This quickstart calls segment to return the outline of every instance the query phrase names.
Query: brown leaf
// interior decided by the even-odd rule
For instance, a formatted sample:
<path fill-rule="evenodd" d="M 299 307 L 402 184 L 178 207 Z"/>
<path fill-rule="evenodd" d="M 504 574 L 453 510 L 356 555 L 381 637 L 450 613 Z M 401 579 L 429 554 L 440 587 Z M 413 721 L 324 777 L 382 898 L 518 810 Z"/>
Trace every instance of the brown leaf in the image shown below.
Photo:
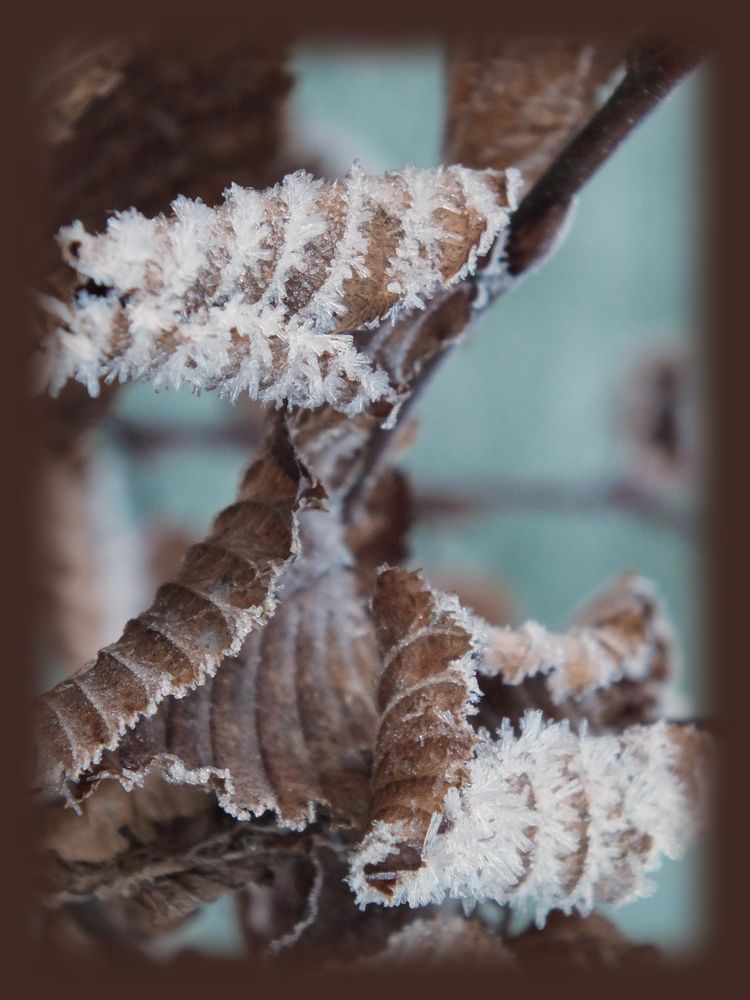
<path fill-rule="evenodd" d="M 91 778 L 116 777 L 129 788 L 156 766 L 171 781 L 214 788 L 225 811 L 242 820 L 273 810 L 280 826 L 299 829 L 324 816 L 335 825 L 362 825 L 366 811 L 376 716 L 374 703 L 375 639 L 370 617 L 357 592 L 357 581 L 336 518 L 326 512 L 306 512 L 299 516 L 301 557 L 282 575 L 279 586 L 282 599 L 269 623 L 246 641 L 238 657 L 225 662 L 214 678 L 182 699 L 166 699 L 152 718 L 143 721 L 120 741 L 116 753 L 106 753 Z"/>
<path fill-rule="evenodd" d="M 116 782 L 105 782 L 84 802 L 80 815 L 52 803 L 43 809 L 41 852 L 37 870 L 44 906 L 63 909 L 86 930 L 94 920 L 99 937 L 114 943 L 135 942 L 149 938 L 155 932 L 172 928 L 203 904 L 246 885 L 250 880 L 269 881 L 274 868 L 290 857 L 305 856 L 309 850 L 308 841 L 263 823 L 237 823 L 216 807 L 214 797 L 204 789 L 167 783 L 156 768 L 130 793 Z"/>
<path fill-rule="evenodd" d="M 104 224 L 108 211 L 133 205 L 147 214 L 162 211 L 179 192 L 214 204 L 231 181 L 260 187 L 275 181 L 282 128 L 282 109 L 293 80 L 284 67 L 286 52 L 277 45 L 259 47 L 246 39 L 148 38 L 144 36 L 75 47 L 76 54 L 51 54 L 46 72 L 45 101 L 52 110 L 51 125 L 56 142 L 50 162 L 50 192 L 54 200 L 52 231 L 75 217 L 96 228 Z M 123 163 L 138 164 L 138 170 L 123 170 Z"/>
<path fill-rule="evenodd" d="M 397 824 L 400 832 L 381 871 L 381 865 L 364 865 L 365 879 L 387 895 L 391 887 L 391 871 L 420 866 L 420 852 L 434 815 L 440 812 L 448 789 L 468 779 L 467 766 L 478 740 L 468 720 L 477 693 L 473 681 L 472 661 L 479 651 L 469 622 L 455 601 L 445 600 L 428 589 L 418 573 L 389 568 L 380 575 L 373 605 L 383 666 L 377 697 L 381 715 L 372 780 L 373 790 L 370 807 L 370 826 Z"/>
<path fill-rule="evenodd" d="M 503 38 L 462 40 L 448 49 L 448 110 L 444 142 L 445 160 L 475 167 L 520 168 L 523 178 L 523 191 L 528 190 L 576 132 L 584 126 L 597 106 L 600 89 L 608 82 L 625 55 L 626 42 L 603 38 L 532 35 Z"/>
<path fill-rule="evenodd" d="M 281 184 L 260 192 L 232 186 L 215 210 L 181 197 L 173 202 L 171 215 L 149 219 L 130 211 L 112 217 L 103 233 L 91 236 L 78 221 L 58 233 L 64 259 L 77 272 L 79 283 L 72 295 L 42 299 L 49 333 L 42 347 L 40 380 L 54 393 L 72 376 L 97 394 L 99 380 L 150 380 L 158 387 L 214 388 L 235 398 L 245 391 L 262 401 L 311 408 L 328 402 L 352 414 L 385 395 L 385 377 L 373 371 L 345 333 L 375 324 L 400 310 L 413 308 L 470 273 L 507 225 L 515 183 L 502 173 L 443 167 L 432 170 L 406 169 L 381 176 L 367 176 L 355 167 L 346 178 L 327 185 L 301 172 L 287 176 Z"/>
<path fill-rule="evenodd" d="M 515 685 L 537 673 L 544 673 L 556 702 L 568 697 L 578 697 L 622 679 L 665 678 L 671 671 L 671 662 L 674 658 L 673 633 L 665 618 L 658 598 L 649 582 L 628 572 L 620 577 L 578 613 L 570 630 L 563 634 L 552 634 L 533 622 L 518 628 L 487 628 L 488 648 L 482 661 L 481 672 L 489 675 L 498 674 L 506 684 Z"/>
<path fill-rule="evenodd" d="M 652 722 L 657 718 L 665 680 L 675 675 L 677 656 L 673 632 L 660 600 L 651 584 L 633 573 L 622 574 L 577 613 L 568 632 L 552 635 L 533 622 L 518 629 L 488 629 L 489 645 L 481 666 L 480 686 L 483 694 L 479 715 L 482 725 L 498 726 L 504 717 L 517 726 L 526 710 L 540 709 L 548 719 L 568 719 L 576 728 L 585 720 L 594 732 L 616 730 L 630 724 Z"/>
<path fill-rule="evenodd" d="M 189 549 L 176 580 L 159 588 L 152 606 L 127 624 L 121 639 L 101 650 L 95 661 L 42 697 L 37 706 L 39 748 L 36 783 L 46 789 L 60 789 L 76 781 L 98 762 L 104 750 L 117 748 L 125 732 L 143 716 L 152 715 L 165 696 L 180 696 L 205 682 L 226 655 L 236 655 L 246 635 L 265 624 L 275 608 L 275 589 L 283 567 L 297 555 L 297 516 L 302 509 L 319 504 L 324 493 L 298 461 L 284 436 L 278 434 L 264 455 L 253 464 L 245 475 L 236 503 L 219 514 L 207 540 Z"/>
<path fill-rule="evenodd" d="M 705 772 L 711 742 L 695 727 L 661 723 L 626 728 L 619 736 L 575 734 L 567 724 L 544 722 L 540 713 L 526 713 L 517 734 L 506 721 L 497 733 L 475 732 L 468 721 L 478 699 L 474 675 L 482 656 L 482 632 L 451 598 L 432 592 L 417 574 L 388 569 L 381 574 L 373 605 L 383 661 L 380 691 L 381 722 L 376 747 L 369 831 L 353 854 L 350 881 L 360 905 L 375 901 L 386 905 L 439 903 L 447 897 L 520 906 L 534 901 L 538 921 L 552 908 L 590 910 L 594 902 L 615 902 L 640 896 L 650 888 L 645 874 L 658 866 L 660 856 L 678 857 L 701 822 L 706 797 Z"/>

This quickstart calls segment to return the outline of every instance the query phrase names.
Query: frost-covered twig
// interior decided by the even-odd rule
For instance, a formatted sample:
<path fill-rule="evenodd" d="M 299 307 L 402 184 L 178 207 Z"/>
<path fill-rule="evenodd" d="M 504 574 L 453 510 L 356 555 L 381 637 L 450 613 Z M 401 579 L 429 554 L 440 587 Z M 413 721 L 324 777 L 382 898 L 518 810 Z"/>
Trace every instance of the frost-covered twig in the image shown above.
<path fill-rule="evenodd" d="M 348 177 L 329 186 L 299 171 L 264 193 L 232 186 L 217 209 L 181 197 L 172 204 L 172 216 L 148 219 L 133 211 L 115 214 L 102 235 L 90 236 L 78 222 L 59 233 L 64 259 L 78 271 L 82 284 L 69 303 L 47 298 L 42 303 L 49 316 L 50 334 L 45 343 L 42 378 L 54 394 L 71 377 L 83 382 L 96 395 L 100 380 L 149 380 L 157 388 L 217 389 L 234 398 L 244 391 L 266 403 L 313 407 L 326 403 L 351 413 L 390 393 L 388 381 L 357 348 L 350 333 L 424 304 L 435 292 L 468 276 L 505 228 L 514 202 L 517 173 L 447 168 L 406 170 L 373 178 L 354 168 Z"/>
<path fill-rule="evenodd" d="M 473 729 L 468 719 L 477 711 L 476 663 L 482 656 L 482 639 L 454 598 L 432 592 L 415 573 L 389 569 L 381 575 L 374 605 L 384 663 L 380 689 L 381 722 L 376 749 L 370 829 L 353 857 L 349 881 L 360 903 L 426 905 L 451 897 L 474 903 L 490 900 L 517 905 L 533 902 L 540 924 L 551 909 L 589 911 L 598 902 L 623 902 L 646 894 L 652 888 L 647 876 L 666 857 L 680 857 L 701 821 L 707 736 L 693 727 L 663 723 L 628 728 L 618 735 L 590 736 L 585 728 L 575 734 L 566 723 L 545 722 L 540 711 L 527 713 L 517 734 L 507 721 L 495 735 Z"/>

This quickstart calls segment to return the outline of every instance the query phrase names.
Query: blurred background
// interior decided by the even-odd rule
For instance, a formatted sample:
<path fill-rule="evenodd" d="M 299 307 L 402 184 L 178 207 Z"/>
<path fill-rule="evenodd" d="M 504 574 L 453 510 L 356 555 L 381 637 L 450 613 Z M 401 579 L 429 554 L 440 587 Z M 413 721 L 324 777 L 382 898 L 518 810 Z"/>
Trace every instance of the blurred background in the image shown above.
<path fill-rule="evenodd" d="M 430 385 L 419 406 L 419 434 L 401 461 L 418 495 L 412 562 L 442 587 L 477 593 L 516 620 L 533 618 L 552 628 L 563 628 L 577 605 L 621 571 L 632 568 L 652 579 L 663 596 L 677 630 L 682 662 L 674 693 L 675 712 L 706 711 L 710 694 L 702 649 L 701 569 L 696 527 L 701 441 L 699 358 L 701 312 L 704 77 L 699 73 L 682 86 L 631 138 L 582 194 L 567 240 L 554 258 L 491 308 Z M 151 580 L 180 556 L 186 542 L 204 534 L 214 514 L 232 500 L 259 415 L 245 403 L 237 407 L 210 394 L 197 398 L 183 392 L 156 394 L 147 386 L 128 386 L 117 395 L 111 415 L 97 430 L 92 524 L 105 556 L 100 583 L 111 618 L 101 625 L 106 641 L 151 598 Z M 443 114 L 442 62 L 439 48 L 344 48 L 315 44 L 295 50 L 291 116 L 300 146 L 319 152 L 328 172 L 344 173 L 355 158 L 371 171 L 439 164 Z M 677 953 L 700 943 L 703 910 L 699 856 L 695 853 L 658 871 L 654 897 L 612 911 L 613 918 L 637 942 L 652 942 Z M 224 899 L 157 945 L 164 953 L 181 944 L 229 955 L 241 946 L 230 900 Z"/>

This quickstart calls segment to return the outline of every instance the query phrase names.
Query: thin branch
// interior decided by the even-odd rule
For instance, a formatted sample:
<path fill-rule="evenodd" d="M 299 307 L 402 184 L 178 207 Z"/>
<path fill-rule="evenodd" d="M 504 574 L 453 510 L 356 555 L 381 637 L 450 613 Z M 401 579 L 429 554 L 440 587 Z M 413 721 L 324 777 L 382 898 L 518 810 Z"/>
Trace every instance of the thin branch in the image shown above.
<path fill-rule="evenodd" d="M 640 38 L 629 51 L 625 76 L 608 101 L 558 157 L 522 202 L 512 221 L 507 254 L 509 273 L 518 276 L 540 261 L 553 248 L 575 196 L 616 150 L 622 142 L 701 60 L 705 54 L 704 48 L 693 40 L 681 38 L 658 39 Z"/>
<path fill-rule="evenodd" d="M 659 528 L 689 537 L 697 531 L 699 518 L 690 507 L 683 508 L 655 496 L 637 483 L 629 480 L 608 480 L 583 482 L 529 481 L 507 479 L 489 482 L 473 489 L 459 491 L 437 485 L 419 492 L 415 499 L 415 518 L 424 520 L 457 519 L 492 513 L 535 510 L 573 515 L 596 511 L 617 510 L 648 521 Z"/>
<path fill-rule="evenodd" d="M 505 250 L 507 273 L 502 280 L 486 281 L 480 309 L 485 310 L 498 296 L 510 290 L 521 275 L 553 249 L 574 197 L 596 171 L 616 150 L 624 139 L 699 62 L 705 53 L 694 41 L 678 39 L 655 41 L 643 38 L 630 49 L 625 77 L 606 103 L 581 133 L 569 143 L 511 216 L 508 239 Z M 434 353 L 414 374 L 409 383 L 409 397 L 391 426 L 375 430 L 346 499 L 347 510 L 351 510 L 359 501 L 370 476 L 383 462 L 422 391 L 468 324 L 469 315 L 464 307 L 468 295 L 474 299 L 474 310 L 479 312 L 476 279 L 460 284 L 423 318 L 417 319 L 428 330 L 435 325 L 443 349 Z M 495 257 L 492 249 L 482 262 L 485 269 Z"/>

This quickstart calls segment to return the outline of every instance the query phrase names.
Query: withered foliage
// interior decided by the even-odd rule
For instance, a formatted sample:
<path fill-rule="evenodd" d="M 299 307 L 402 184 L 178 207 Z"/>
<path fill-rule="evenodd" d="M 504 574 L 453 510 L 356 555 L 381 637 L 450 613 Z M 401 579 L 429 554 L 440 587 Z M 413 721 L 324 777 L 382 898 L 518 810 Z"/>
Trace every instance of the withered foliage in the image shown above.
<path fill-rule="evenodd" d="M 507 720 L 493 735 L 470 725 L 480 697 L 475 675 L 492 656 L 491 670 L 501 669 L 506 655 L 460 607 L 455 599 L 433 591 L 416 572 L 391 568 L 380 574 L 373 603 L 382 663 L 378 702 L 380 713 L 368 831 L 354 854 L 350 882 L 360 902 L 438 904 L 447 896 L 519 905 L 530 897 L 542 919 L 552 907 L 590 909 L 595 902 L 618 902 L 642 891 L 644 874 L 655 867 L 658 853 L 677 854 L 702 806 L 708 740 L 696 727 L 663 724 L 627 727 L 618 735 L 574 734 L 567 721 L 542 723 L 540 713 L 526 713 L 516 734 Z M 575 674 L 563 653 L 551 661 L 564 674 L 560 694 L 574 698 L 593 684 L 611 683 L 626 669 L 636 635 L 642 661 L 662 657 L 662 635 L 651 627 L 651 601 L 611 610 L 611 593 L 588 613 L 613 631 L 588 642 L 576 630 L 567 638 L 575 654 L 586 648 L 588 675 L 577 690 L 569 681 Z M 537 669 L 550 662 L 546 639 L 524 651 Z M 508 677 L 517 680 L 518 643 L 506 641 Z"/>
<path fill-rule="evenodd" d="M 150 215 L 163 211 L 177 194 L 203 199 L 208 204 L 216 204 L 228 183 L 262 187 L 275 181 L 282 169 L 280 160 L 284 133 L 284 105 L 293 81 L 285 66 L 286 53 L 282 45 L 249 45 L 247 39 L 151 38 L 142 33 L 128 38 L 104 39 L 95 44 L 82 39 L 61 44 L 44 69 L 38 89 L 46 114 L 41 115 L 49 152 L 49 193 L 53 199 L 51 230 L 78 218 L 96 229 L 104 225 L 108 212 L 130 206 Z M 124 169 L 123 164 L 137 164 L 137 169 Z"/>
<path fill-rule="evenodd" d="M 214 673 L 224 655 L 236 655 L 247 634 L 265 624 L 274 609 L 276 586 L 281 570 L 298 552 L 298 512 L 321 502 L 325 495 L 320 485 L 297 460 L 284 437 L 279 434 L 266 454 L 247 471 L 235 504 L 220 513 L 207 540 L 190 548 L 175 580 L 159 587 L 152 606 L 127 624 L 120 640 L 100 651 L 95 661 L 42 697 L 38 704 L 39 755 L 36 782 L 44 789 L 58 789 L 78 780 L 101 759 L 102 751 L 115 748 L 125 733 L 142 716 L 152 715 L 165 696 L 179 696 L 201 684 Z"/>
<path fill-rule="evenodd" d="M 594 40 L 522 38 L 451 48 L 445 162 L 491 171 L 480 176 L 449 166 L 428 182 L 409 171 L 375 180 L 363 231 L 346 224 L 353 179 L 304 187 L 311 214 L 294 219 L 309 268 L 292 252 L 282 267 L 285 298 L 274 302 L 277 341 L 286 350 L 296 321 L 327 288 L 340 296 L 327 316 L 334 334 L 350 337 L 379 379 L 378 390 L 352 407 L 354 384 L 337 383 L 312 404 L 266 415 L 267 433 L 231 507 L 219 514 L 207 539 L 189 547 L 180 568 L 115 642 L 37 702 L 37 786 L 45 789 L 38 883 L 47 915 L 40 934 L 51 945 L 101 953 L 112 946 L 143 948 L 205 904 L 233 892 L 248 952 L 268 960 L 281 956 L 320 964 L 321 954 L 349 969 L 464 959 L 521 971 L 562 952 L 587 965 L 616 964 L 644 958 L 603 918 L 559 915 L 641 895 L 661 855 L 676 856 L 699 821 L 710 741 L 695 727 L 658 721 L 660 692 L 672 670 L 673 646 L 662 608 L 648 584 L 632 574 L 619 579 L 557 635 L 533 623 L 513 627 L 507 607 L 490 602 L 497 625 L 484 622 L 404 568 L 414 507 L 409 485 L 392 463 L 413 433 L 412 406 L 431 375 L 482 309 L 516 280 L 503 259 L 505 229 L 514 234 L 511 165 L 540 188 L 590 114 L 626 45 Z M 241 43 L 176 46 L 134 39 L 66 54 L 46 83 L 46 129 L 59 225 L 77 216 L 96 229 L 110 208 L 157 214 L 180 193 L 214 205 L 229 182 L 259 188 L 278 179 L 283 100 L 291 84 L 280 51 L 251 52 Z M 546 927 L 510 939 L 497 920 L 460 916 L 446 900 L 533 904 Z M 273 270 L 288 249 L 278 187 L 260 197 L 236 187 L 233 198 L 261 199 L 268 238 L 258 297 L 281 279 Z M 666 91 L 687 71 L 650 49 L 628 62 L 627 87 L 661 72 Z M 639 118 L 618 98 L 596 120 L 626 133 Z M 228 257 L 218 254 L 202 277 L 200 309 L 207 306 L 211 284 L 227 279 Z M 159 364 L 181 363 L 183 320 L 159 346 Z M 345 241 L 362 252 L 361 269 L 341 270 L 337 253 Z M 269 384 L 286 376 L 273 350 L 267 359 Z M 93 283 L 76 291 L 93 302 L 104 290 Z M 80 252 L 67 240 L 68 262 L 85 269 Z M 317 227 L 326 233 L 319 245 L 303 236 Z M 404 307 L 396 319 L 379 322 L 395 306 Z"/>
<path fill-rule="evenodd" d="M 238 656 L 227 660 L 213 678 L 181 700 L 166 699 L 154 716 L 121 739 L 116 752 L 105 755 L 91 777 L 116 776 L 129 787 L 154 767 L 172 782 L 215 786 L 222 807 L 243 820 L 273 810 L 280 826 L 294 829 L 306 826 L 321 811 L 335 824 L 353 825 L 361 821 L 369 786 L 370 760 L 375 727 L 375 714 L 371 694 L 377 666 L 373 625 L 358 592 L 351 561 L 329 513 L 300 514 L 300 542 L 304 554 L 281 577 L 282 600 L 267 625 L 246 640 Z"/>
<path fill-rule="evenodd" d="M 506 227 L 515 202 L 516 173 L 450 167 L 425 170 L 410 169 L 369 177 L 355 166 L 347 177 L 328 185 L 301 171 L 287 175 L 280 184 L 261 192 L 232 185 L 215 210 L 181 196 L 172 203 L 171 214 L 149 219 L 132 211 L 113 216 L 102 234 L 92 236 L 78 220 L 58 233 L 64 259 L 78 275 L 72 295 L 41 299 L 50 330 L 41 347 L 39 378 L 55 395 L 71 376 L 97 394 L 99 381 L 150 380 L 156 388 L 216 389 L 234 399 L 243 392 L 263 402 L 312 408 L 327 402 L 351 414 L 387 394 L 383 374 L 370 368 L 351 333 L 423 304 L 425 299 L 469 276 Z"/>
<path fill-rule="evenodd" d="M 445 132 L 446 159 L 480 168 L 515 166 L 522 171 L 524 190 L 529 189 L 577 131 L 585 125 L 600 102 L 603 90 L 625 58 L 626 45 L 622 38 L 538 35 L 462 40 L 450 47 L 447 64 L 447 114 Z"/>

